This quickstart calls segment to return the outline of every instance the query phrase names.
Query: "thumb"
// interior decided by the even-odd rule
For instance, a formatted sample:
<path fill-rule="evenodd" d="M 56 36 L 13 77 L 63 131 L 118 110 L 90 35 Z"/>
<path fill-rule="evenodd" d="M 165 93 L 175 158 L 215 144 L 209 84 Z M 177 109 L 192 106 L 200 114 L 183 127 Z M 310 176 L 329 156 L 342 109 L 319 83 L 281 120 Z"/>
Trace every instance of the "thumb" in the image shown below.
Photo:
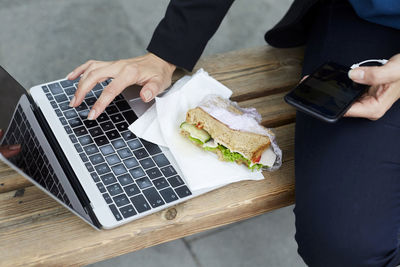
<path fill-rule="evenodd" d="M 144 102 L 148 102 L 150 101 L 162 91 L 165 89 L 160 81 L 154 80 L 149 80 L 142 88 L 140 94 L 141 97 Z"/>
<path fill-rule="evenodd" d="M 358 83 L 372 85 L 377 85 L 391 83 L 400 80 L 400 54 L 399 54 L 389 60 L 386 64 L 382 66 L 364 67 L 359 67 L 349 71 L 348 76 L 354 81 Z"/>

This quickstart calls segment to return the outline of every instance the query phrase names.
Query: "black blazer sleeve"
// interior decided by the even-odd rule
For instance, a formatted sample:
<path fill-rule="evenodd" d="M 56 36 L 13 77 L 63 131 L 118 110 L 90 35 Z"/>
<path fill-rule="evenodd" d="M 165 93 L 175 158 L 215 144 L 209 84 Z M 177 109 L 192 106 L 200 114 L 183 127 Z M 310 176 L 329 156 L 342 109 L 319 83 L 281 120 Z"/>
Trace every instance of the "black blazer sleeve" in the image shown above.
<path fill-rule="evenodd" d="M 191 71 L 202 53 L 207 43 L 216 31 L 225 15 L 232 4 L 234 0 L 171 0 L 168 6 L 165 16 L 161 21 L 157 27 L 147 48 L 149 52 L 153 53 L 169 62 L 185 69 Z"/>

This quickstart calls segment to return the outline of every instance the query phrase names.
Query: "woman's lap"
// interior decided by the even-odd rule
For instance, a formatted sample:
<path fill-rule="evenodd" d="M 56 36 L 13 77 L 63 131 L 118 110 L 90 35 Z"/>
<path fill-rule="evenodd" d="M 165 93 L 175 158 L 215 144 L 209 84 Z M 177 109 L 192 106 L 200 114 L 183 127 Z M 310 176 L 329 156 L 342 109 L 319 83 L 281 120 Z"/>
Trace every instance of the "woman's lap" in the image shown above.
<path fill-rule="evenodd" d="M 345 118 L 334 124 L 322 122 L 301 113 L 297 113 L 295 145 L 296 205 L 294 212 L 296 216 L 296 237 L 299 247 L 299 253 L 308 265 L 315 266 L 384 266 L 397 261 L 400 254 L 397 236 L 400 225 L 400 141 L 400 105 L 398 101 L 384 117 L 377 121 L 370 121 L 363 119 Z M 308 74 L 319 65 L 328 60 L 334 60 L 345 65 L 349 65 L 370 58 L 386 58 L 399 52 L 395 44 L 388 44 L 384 41 L 398 40 L 400 45 L 400 33 L 362 21 L 357 18 L 347 3 L 340 3 L 333 6 L 323 7 L 310 34 L 310 38 L 306 52 L 303 73 Z M 380 40 L 370 41 L 367 46 L 354 47 L 354 36 L 365 41 L 367 33 L 371 39 L 377 36 Z"/>

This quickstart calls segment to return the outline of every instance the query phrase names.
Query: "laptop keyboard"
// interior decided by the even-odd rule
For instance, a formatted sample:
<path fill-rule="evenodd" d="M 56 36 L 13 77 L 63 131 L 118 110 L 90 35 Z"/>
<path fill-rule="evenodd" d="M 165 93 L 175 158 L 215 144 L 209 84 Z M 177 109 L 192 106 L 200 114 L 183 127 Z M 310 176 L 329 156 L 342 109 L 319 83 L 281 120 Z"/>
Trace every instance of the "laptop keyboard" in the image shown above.
<path fill-rule="evenodd" d="M 18 105 L 17 109 L 4 139 L 2 145 L 21 144 L 21 152 L 16 156 L 8 159 L 13 163 L 50 192 L 61 201 L 72 208 L 72 206 L 50 163 L 39 142 L 29 122 L 20 105 Z"/>
<path fill-rule="evenodd" d="M 94 104 L 104 88 L 111 81 L 107 81 L 96 85 L 92 91 L 88 93 L 80 106 L 76 108 L 69 108 L 69 102 L 75 93 L 79 79 L 73 81 L 65 80 L 47 85 L 42 88 L 81 159 L 118 222 L 124 218 L 128 218 L 172 202 L 192 194 L 189 189 L 157 145 L 136 137 L 133 133 L 128 130 L 128 126 L 138 118 L 122 95 L 118 96 L 95 121 L 86 120 L 89 110 Z"/>

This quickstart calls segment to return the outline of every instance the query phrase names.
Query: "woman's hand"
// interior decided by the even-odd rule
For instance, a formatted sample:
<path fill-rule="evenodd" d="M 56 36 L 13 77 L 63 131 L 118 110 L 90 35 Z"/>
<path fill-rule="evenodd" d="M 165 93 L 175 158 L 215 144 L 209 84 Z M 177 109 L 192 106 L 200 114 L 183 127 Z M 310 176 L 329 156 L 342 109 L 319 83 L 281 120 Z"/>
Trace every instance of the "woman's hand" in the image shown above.
<path fill-rule="evenodd" d="M 19 145 L 8 145 L 4 146 L 0 146 L 0 155 L 1 153 L 4 157 L 9 158 L 15 156 L 20 152 L 21 146 Z M 4 133 L 3 130 L 0 129 L 0 139 L 1 139 Z"/>
<path fill-rule="evenodd" d="M 112 82 L 106 87 L 92 108 L 88 116 L 88 120 L 94 120 L 101 114 L 110 102 L 127 87 L 131 85 L 136 84 L 143 86 L 140 93 L 141 98 L 146 102 L 150 101 L 156 96 L 167 88 L 171 83 L 171 78 L 176 66 L 167 62 L 151 53 L 144 55 L 144 56 L 128 59 L 107 62 L 90 60 L 77 68 L 66 77 L 71 80 L 75 79 L 82 74 L 76 93 L 70 104 L 71 107 L 76 107 L 80 105 L 84 99 L 86 94 L 97 84 L 110 78 L 114 78 Z"/>
<path fill-rule="evenodd" d="M 371 85 L 367 93 L 364 94 L 358 101 L 354 103 L 344 116 L 349 117 L 360 117 L 375 120 L 380 119 L 400 97 L 400 54 L 397 54 L 390 59 L 385 65 L 377 67 L 359 67 L 349 72 L 349 77 L 355 82 L 363 84 Z"/>

